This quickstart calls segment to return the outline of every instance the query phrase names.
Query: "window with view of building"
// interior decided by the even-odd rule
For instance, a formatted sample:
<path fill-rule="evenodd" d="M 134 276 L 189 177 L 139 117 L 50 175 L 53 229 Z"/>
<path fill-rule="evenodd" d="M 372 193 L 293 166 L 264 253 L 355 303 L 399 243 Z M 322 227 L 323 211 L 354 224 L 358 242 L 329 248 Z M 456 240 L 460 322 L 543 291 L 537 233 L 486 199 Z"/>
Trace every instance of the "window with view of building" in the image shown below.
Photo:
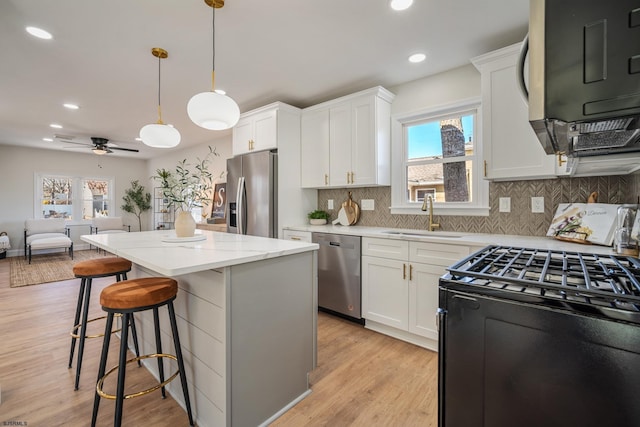
<path fill-rule="evenodd" d="M 452 214 L 458 214 L 465 210 L 484 209 L 488 204 L 488 195 L 487 186 L 478 173 L 481 159 L 477 136 L 478 108 L 477 103 L 465 103 L 460 105 L 406 117 L 396 118 L 394 136 L 393 165 L 400 173 L 394 179 L 392 185 L 393 213 L 411 213 L 421 206 L 425 198 L 431 196 L 441 214 L 447 214 L 447 209 L 452 209 Z M 467 212 L 463 214 L 474 214 Z"/>
<path fill-rule="evenodd" d="M 64 176 L 56 175 L 36 174 L 36 198 L 34 218 L 64 218 L 70 220 L 89 220 L 98 216 L 109 216 L 109 210 L 113 203 L 113 179 Z"/>

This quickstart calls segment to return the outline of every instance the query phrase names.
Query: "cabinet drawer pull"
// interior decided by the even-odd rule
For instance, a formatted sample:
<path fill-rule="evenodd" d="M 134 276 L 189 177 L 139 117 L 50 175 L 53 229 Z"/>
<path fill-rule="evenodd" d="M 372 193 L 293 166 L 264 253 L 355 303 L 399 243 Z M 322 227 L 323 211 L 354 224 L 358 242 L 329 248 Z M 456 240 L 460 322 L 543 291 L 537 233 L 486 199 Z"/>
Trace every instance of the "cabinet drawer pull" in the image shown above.
<path fill-rule="evenodd" d="M 290 240 L 294 240 L 297 241 L 302 240 L 298 237 L 292 236 L 291 235 Z"/>

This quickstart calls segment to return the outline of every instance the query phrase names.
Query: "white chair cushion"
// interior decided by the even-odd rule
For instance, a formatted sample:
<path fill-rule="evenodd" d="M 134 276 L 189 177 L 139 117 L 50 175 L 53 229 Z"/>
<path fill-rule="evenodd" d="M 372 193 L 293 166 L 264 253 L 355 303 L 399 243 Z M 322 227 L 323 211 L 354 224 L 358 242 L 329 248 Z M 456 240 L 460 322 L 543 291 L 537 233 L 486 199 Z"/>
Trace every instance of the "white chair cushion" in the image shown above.
<path fill-rule="evenodd" d="M 66 239 L 70 241 L 70 239 L 63 233 L 40 233 L 42 234 L 38 234 L 32 235 L 27 237 L 26 241 L 27 245 L 31 244 L 36 241 L 41 240 L 51 239 L 58 238 L 62 238 Z"/>
<path fill-rule="evenodd" d="M 52 237 L 48 238 L 38 239 L 30 243 L 31 250 L 49 249 L 56 248 L 70 248 L 72 243 L 71 239 L 65 236 L 60 237 Z"/>
<path fill-rule="evenodd" d="M 65 233 L 65 218 L 50 218 L 48 219 L 27 219 L 25 222 L 25 229 L 28 236 L 33 234 L 50 233 Z"/>

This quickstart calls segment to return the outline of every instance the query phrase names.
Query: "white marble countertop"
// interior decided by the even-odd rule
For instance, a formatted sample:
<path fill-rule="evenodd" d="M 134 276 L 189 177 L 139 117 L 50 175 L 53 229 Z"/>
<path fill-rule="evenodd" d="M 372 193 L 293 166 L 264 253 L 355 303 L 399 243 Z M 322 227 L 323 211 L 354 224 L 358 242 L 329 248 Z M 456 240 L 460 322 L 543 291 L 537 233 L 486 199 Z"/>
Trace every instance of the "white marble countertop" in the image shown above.
<path fill-rule="evenodd" d="M 171 230 L 157 230 L 140 232 L 81 235 L 82 240 L 165 276 L 174 276 L 246 263 L 319 249 L 317 244 L 225 233 L 203 230 L 196 230 L 196 236 L 205 236 L 204 240 L 194 241 L 164 242 L 166 238 L 175 237 L 175 232 Z"/>
<path fill-rule="evenodd" d="M 356 235 L 364 237 L 371 237 L 453 244 L 471 246 L 480 248 L 491 244 L 544 249 L 603 254 L 614 254 L 611 247 L 597 245 L 573 243 L 558 240 L 551 237 L 524 236 L 518 235 L 488 234 L 459 232 L 437 231 L 430 232 L 426 230 L 404 229 L 382 227 L 327 225 L 318 226 L 310 225 L 298 225 L 298 226 L 283 227 L 288 230 L 318 232 L 337 234 Z"/>

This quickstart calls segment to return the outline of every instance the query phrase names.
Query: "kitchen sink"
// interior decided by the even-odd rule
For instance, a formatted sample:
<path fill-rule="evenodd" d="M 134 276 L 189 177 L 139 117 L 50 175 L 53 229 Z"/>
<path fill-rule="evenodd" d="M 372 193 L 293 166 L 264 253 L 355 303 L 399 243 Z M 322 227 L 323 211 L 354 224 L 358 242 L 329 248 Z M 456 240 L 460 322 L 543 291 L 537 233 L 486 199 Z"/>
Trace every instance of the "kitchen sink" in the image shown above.
<path fill-rule="evenodd" d="M 390 230 L 386 230 L 381 232 L 383 234 L 402 236 L 419 237 L 426 237 L 449 238 L 458 238 L 462 237 L 461 235 L 435 231 L 434 232 L 424 231 L 425 232 L 417 231 L 406 231 Z"/>

